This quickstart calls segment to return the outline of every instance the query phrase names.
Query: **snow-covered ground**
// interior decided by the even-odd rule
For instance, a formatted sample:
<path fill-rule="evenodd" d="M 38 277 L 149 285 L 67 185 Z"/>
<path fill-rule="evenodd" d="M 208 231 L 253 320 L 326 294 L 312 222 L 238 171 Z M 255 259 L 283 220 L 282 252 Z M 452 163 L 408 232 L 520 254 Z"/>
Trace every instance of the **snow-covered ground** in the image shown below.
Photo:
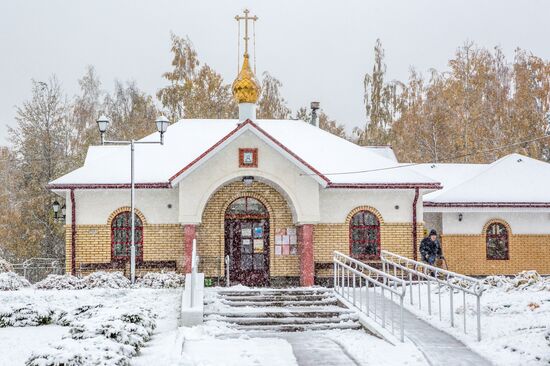
<path fill-rule="evenodd" d="M 415 305 L 411 307 L 407 293 L 405 304 L 406 308 L 438 328 L 448 332 L 465 343 L 469 347 L 497 365 L 523 366 L 550 365 L 550 281 L 542 279 L 537 283 L 525 286 L 516 287 L 503 277 L 494 277 L 496 281 L 505 280 L 497 286 L 488 286 L 481 298 L 481 318 L 482 340 L 478 342 L 476 336 L 476 308 L 475 297 L 468 296 L 466 307 L 467 335 L 463 330 L 463 318 L 464 310 L 462 293 L 454 292 L 454 311 L 455 327 L 450 327 L 450 301 L 449 290 L 444 289 L 441 293 L 442 311 L 440 322 L 439 317 L 439 299 L 437 287 L 432 285 L 432 317 L 427 314 L 427 285 L 420 286 L 423 301 L 422 310 L 418 309 L 418 285 L 413 290 Z M 543 281 L 549 285 L 540 285 Z"/>
<path fill-rule="evenodd" d="M 10 309 L 26 307 L 37 310 L 38 317 L 47 314 L 51 310 L 69 312 L 85 306 L 93 307 L 101 303 L 103 311 L 116 313 L 115 309 L 126 308 L 138 308 L 151 309 L 156 316 L 156 328 L 152 337 L 131 360 L 132 365 L 226 366 L 239 365 L 291 366 L 298 365 L 291 341 L 278 334 L 251 336 L 236 332 L 220 322 L 210 321 L 203 325 L 190 328 L 178 326 L 179 309 L 181 297 L 181 289 L 144 289 L 140 288 L 63 290 L 42 290 L 31 288 L 26 288 L 16 291 L 0 291 L 0 313 L 6 313 Z M 362 365 L 393 365 L 398 364 L 419 366 L 427 364 L 419 351 L 409 345 L 400 345 L 394 346 L 362 331 L 344 330 L 300 333 L 300 337 L 309 341 L 319 338 L 333 341 Z M 24 365 L 31 355 L 52 351 L 51 345 L 63 344 L 63 338 L 70 336 L 71 327 L 54 324 L 33 326 L 29 325 L 25 326 L 8 326 L 0 328 L 0 365 Z"/>
<path fill-rule="evenodd" d="M 49 345 L 58 345 L 66 341 L 62 341 L 63 337 L 68 335 L 75 327 L 97 319 L 96 327 L 104 326 L 107 319 L 136 308 L 152 309 L 156 316 L 157 330 L 167 327 L 175 321 L 171 317 L 178 314 L 181 289 L 158 290 L 154 289 L 104 289 L 82 290 L 38 290 L 30 288 L 26 288 L 16 291 L 4 291 L 0 293 L 0 314 L 8 314 L 11 309 L 26 308 L 27 315 L 16 314 L 9 320 L 27 319 L 33 322 L 36 317 L 28 314 L 35 311 L 39 320 L 52 313 L 55 319 L 67 319 L 71 322 L 71 318 L 77 308 L 101 306 L 96 318 L 84 319 L 79 319 L 69 326 L 63 326 L 56 324 L 32 326 L 25 326 L 24 322 L 19 321 L 18 326 L 0 327 L 0 364 L 21 365 L 33 354 L 39 354 L 51 352 Z M 112 325 L 124 327 L 122 323 L 113 320 Z M 135 333 L 139 330 L 133 327 L 127 330 L 131 333 Z M 137 339 L 128 340 L 129 344 Z M 63 316 L 64 312 L 70 315 Z M 64 320 L 58 320 L 61 324 Z"/>

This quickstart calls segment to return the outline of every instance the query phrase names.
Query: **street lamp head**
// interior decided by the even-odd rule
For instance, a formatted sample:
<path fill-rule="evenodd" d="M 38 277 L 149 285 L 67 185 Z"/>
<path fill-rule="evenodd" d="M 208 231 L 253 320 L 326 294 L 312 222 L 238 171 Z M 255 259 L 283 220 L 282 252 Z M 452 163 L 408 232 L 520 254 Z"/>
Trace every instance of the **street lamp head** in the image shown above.
<path fill-rule="evenodd" d="M 65 218 L 66 214 L 66 208 L 65 204 L 61 207 L 62 217 Z"/>
<path fill-rule="evenodd" d="M 105 133 L 109 126 L 110 122 L 109 118 L 104 115 L 101 116 L 96 120 L 98 127 L 101 134 Z"/>
<path fill-rule="evenodd" d="M 159 133 L 164 134 L 167 130 L 167 128 L 170 122 L 169 121 L 165 116 L 161 115 L 156 119 L 156 123 L 157 129 Z"/>

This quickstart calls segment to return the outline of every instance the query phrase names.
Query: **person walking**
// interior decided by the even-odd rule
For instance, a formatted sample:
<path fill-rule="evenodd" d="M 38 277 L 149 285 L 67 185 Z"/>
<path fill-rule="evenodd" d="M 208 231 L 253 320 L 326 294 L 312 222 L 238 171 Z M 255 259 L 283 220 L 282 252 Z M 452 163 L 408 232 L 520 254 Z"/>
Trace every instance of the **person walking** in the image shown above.
<path fill-rule="evenodd" d="M 442 250 L 441 244 L 437 238 L 437 234 L 436 230 L 432 229 L 427 237 L 422 240 L 420 246 L 420 253 L 423 261 L 427 263 L 432 266 L 436 264 L 436 260 L 440 258 L 443 259 Z"/>

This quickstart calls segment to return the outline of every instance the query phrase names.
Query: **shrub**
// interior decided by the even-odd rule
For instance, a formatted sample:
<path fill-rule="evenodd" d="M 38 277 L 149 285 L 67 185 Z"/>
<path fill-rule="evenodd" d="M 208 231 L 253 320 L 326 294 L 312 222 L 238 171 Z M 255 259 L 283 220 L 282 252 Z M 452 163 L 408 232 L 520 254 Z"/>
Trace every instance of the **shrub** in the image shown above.
<path fill-rule="evenodd" d="M 9 291 L 18 290 L 25 287 L 30 287 L 30 282 L 23 277 L 13 272 L 2 272 L 0 275 L 0 290 L 6 291 L 7 290 Z"/>
<path fill-rule="evenodd" d="M 79 289 L 82 287 L 81 280 L 77 277 L 70 275 L 59 275 L 51 274 L 41 281 L 35 284 L 35 288 L 40 289 L 45 289 L 68 290 Z"/>
<path fill-rule="evenodd" d="M 157 289 L 166 288 L 176 288 L 183 287 L 185 280 L 185 276 L 174 272 L 163 272 L 159 273 L 155 272 L 151 272 L 145 274 L 142 278 L 138 279 L 137 284 L 138 287 L 151 288 Z"/>
<path fill-rule="evenodd" d="M 91 274 L 85 277 L 81 281 L 81 288 L 87 289 L 98 288 L 112 288 L 114 289 L 129 288 L 131 284 L 130 280 L 125 277 L 121 272 L 110 272 L 98 271 Z"/>

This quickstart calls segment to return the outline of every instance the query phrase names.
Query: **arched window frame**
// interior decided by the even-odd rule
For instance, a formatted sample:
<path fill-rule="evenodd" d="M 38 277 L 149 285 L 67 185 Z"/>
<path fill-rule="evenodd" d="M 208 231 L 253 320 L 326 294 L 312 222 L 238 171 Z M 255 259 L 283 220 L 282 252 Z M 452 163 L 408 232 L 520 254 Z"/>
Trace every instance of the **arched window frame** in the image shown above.
<path fill-rule="evenodd" d="M 486 256 L 486 260 L 509 260 L 510 233 L 510 229 L 508 225 L 501 221 L 491 221 L 486 224 L 484 232 L 485 236 Z M 494 241 L 496 240 L 500 240 L 504 242 L 505 253 L 501 256 L 496 256 L 490 253 L 489 250 L 490 241 Z M 495 228 L 501 228 L 495 231 L 494 227 Z"/>
<path fill-rule="evenodd" d="M 123 211 L 116 214 L 111 221 L 111 260 L 114 262 L 124 262 L 130 260 L 131 242 L 131 230 L 130 211 Z M 143 261 L 143 221 L 137 213 L 135 215 L 135 234 L 136 256 L 136 261 L 139 262 Z M 118 244 L 127 249 L 122 254 L 117 252 L 117 248 Z M 118 220 L 124 220 L 121 227 L 117 225 L 121 222 Z"/>
<path fill-rule="evenodd" d="M 243 196 L 237 198 L 230 203 L 227 207 L 225 213 L 225 218 L 230 219 L 247 219 L 251 218 L 258 219 L 262 219 L 269 218 L 269 212 L 265 203 L 258 199 L 254 197 L 248 196 Z M 239 202 L 244 202 L 244 211 L 234 212 L 233 207 L 235 205 Z M 262 209 L 259 211 L 251 210 L 250 208 L 256 201 Z"/>
<path fill-rule="evenodd" d="M 349 251 L 351 256 L 357 259 L 366 260 L 375 260 L 380 259 L 381 246 L 380 233 L 380 220 L 374 212 L 365 209 L 355 212 L 351 217 L 349 223 Z M 373 243 L 376 248 L 376 254 L 354 254 L 353 246 L 362 244 L 368 246 Z M 368 224 L 363 220 L 363 222 L 357 223 L 356 217 L 359 215 L 370 215 L 374 220 L 374 224 Z M 363 231 L 363 236 L 366 240 L 358 240 L 354 239 L 354 232 L 358 231 Z M 374 236 L 374 240 L 368 238 Z"/>

